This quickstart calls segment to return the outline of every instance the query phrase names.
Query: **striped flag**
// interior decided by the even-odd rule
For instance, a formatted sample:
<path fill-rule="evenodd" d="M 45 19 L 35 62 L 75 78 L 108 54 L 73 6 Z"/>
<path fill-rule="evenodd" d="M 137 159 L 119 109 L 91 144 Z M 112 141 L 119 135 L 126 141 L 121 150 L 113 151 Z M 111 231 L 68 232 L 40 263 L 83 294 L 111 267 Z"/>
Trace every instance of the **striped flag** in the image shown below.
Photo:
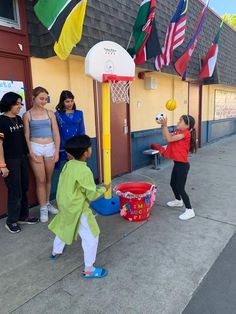
<path fill-rule="evenodd" d="M 82 36 L 83 23 L 86 10 L 87 0 L 39 0 L 34 7 L 35 14 L 41 22 L 49 31 L 55 40 L 54 49 L 55 52 L 60 59 L 65 60 L 69 55 L 74 46 L 79 42 Z"/>
<path fill-rule="evenodd" d="M 208 78 L 212 76 L 216 65 L 218 53 L 218 44 L 220 36 L 220 33 L 223 26 L 223 21 L 222 21 L 219 29 L 211 46 L 205 57 L 199 77 L 200 80 L 206 78 Z"/>
<path fill-rule="evenodd" d="M 206 18 L 206 14 L 209 2 L 209 0 L 207 0 L 207 1 L 202 11 L 198 21 L 194 35 L 188 44 L 184 52 L 181 57 L 177 60 L 174 66 L 176 71 L 183 79 L 184 81 L 186 78 L 186 73 L 187 67 L 190 61 L 190 60 L 195 48 L 203 26 Z"/>
<path fill-rule="evenodd" d="M 157 71 L 161 71 L 163 65 L 165 65 L 164 59 L 163 56 L 164 49 L 162 47 L 162 54 L 160 54 L 160 55 L 156 57 L 155 62 L 155 67 Z"/>
<path fill-rule="evenodd" d="M 135 41 L 135 46 L 127 50 L 133 58 L 136 64 L 141 64 L 151 58 L 155 57 L 161 53 L 161 49 L 156 28 L 155 20 L 156 4 L 156 0 L 143 0 L 140 6 L 139 10 L 133 29 L 133 34 Z"/>
<path fill-rule="evenodd" d="M 166 34 L 164 47 L 162 49 L 162 54 L 156 57 L 155 62 L 155 66 L 158 71 L 160 71 L 163 65 L 167 65 L 167 66 L 171 63 L 173 55 L 173 51 L 183 43 L 185 38 L 186 25 L 186 21 L 187 17 L 186 15 L 188 8 L 188 0 L 180 0 L 174 16 L 173 16 L 167 29 L 167 33 Z"/>

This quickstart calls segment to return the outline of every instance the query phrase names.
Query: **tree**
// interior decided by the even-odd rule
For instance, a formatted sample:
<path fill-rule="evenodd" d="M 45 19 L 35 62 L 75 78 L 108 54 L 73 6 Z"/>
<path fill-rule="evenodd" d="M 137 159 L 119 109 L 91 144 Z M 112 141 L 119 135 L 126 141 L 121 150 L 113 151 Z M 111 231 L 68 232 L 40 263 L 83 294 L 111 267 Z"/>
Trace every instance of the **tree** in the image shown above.
<path fill-rule="evenodd" d="M 236 30 L 236 14 L 232 14 L 226 13 L 226 14 L 222 16 L 222 19 L 227 23 L 235 30 Z"/>

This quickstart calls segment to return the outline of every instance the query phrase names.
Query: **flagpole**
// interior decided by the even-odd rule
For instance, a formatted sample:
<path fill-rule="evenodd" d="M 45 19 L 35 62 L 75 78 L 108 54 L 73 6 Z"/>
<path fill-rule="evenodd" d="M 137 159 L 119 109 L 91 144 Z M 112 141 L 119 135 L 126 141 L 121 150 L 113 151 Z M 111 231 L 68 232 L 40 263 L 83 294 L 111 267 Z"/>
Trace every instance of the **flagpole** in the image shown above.
<path fill-rule="evenodd" d="M 176 79 L 172 78 L 172 98 L 174 101 L 175 97 L 175 80 Z M 172 127 L 174 133 L 174 109 L 172 112 Z"/>
<path fill-rule="evenodd" d="M 203 68 L 203 64 L 202 59 L 199 53 L 199 68 L 200 68 L 199 72 L 200 74 Z M 199 83 L 202 84 L 203 84 L 203 79 L 199 78 L 198 79 Z"/>
<path fill-rule="evenodd" d="M 131 34 L 129 38 L 128 44 L 127 45 L 126 49 L 127 51 L 129 47 L 132 39 L 133 33 L 132 31 Z"/>

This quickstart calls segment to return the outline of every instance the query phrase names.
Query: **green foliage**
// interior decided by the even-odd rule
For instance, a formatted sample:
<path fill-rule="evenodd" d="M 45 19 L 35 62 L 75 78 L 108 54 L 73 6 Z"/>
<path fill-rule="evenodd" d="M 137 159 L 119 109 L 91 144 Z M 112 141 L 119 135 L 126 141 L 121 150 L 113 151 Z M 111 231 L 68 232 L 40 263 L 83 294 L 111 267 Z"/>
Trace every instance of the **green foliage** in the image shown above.
<path fill-rule="evenodd" d="M 222 17 L 223 20 L 231 26 L 232 26 L 235 31 L 236 29 L 236 14 L 227 14 L 229 13 L 226 14 L 223 16 Z"/>

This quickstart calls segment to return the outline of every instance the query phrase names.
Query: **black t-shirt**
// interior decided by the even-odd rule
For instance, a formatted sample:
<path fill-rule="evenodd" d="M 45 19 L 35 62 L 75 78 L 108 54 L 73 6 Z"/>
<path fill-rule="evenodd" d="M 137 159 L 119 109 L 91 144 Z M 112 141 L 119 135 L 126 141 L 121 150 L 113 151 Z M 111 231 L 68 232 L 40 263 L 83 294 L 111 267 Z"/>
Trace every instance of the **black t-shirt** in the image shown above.
<path fill-rule="evenodd" d="M 28 154 L 28 149 L 26 141 L 24 134 L 24 131 L 23 122 L 20 116 L 17 115 L 16 118 L 11 118 L 7 116 L 3 115 L 0 115 L 0 137 L 3 141 L 4 158 L 6 159 L 11 158 L 20 158 L 24 155 Z"/>

